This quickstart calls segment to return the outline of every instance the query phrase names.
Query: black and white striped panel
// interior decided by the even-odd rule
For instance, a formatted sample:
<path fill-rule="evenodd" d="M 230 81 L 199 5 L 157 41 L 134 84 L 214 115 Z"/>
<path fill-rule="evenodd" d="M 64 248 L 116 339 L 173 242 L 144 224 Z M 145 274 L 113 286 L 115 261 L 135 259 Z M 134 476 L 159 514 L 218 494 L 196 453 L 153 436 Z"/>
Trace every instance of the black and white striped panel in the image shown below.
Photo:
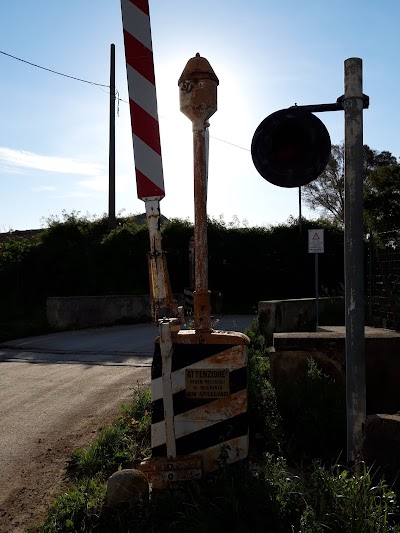
<path fill-rule="evenodd" d="M 184 343 L 173 343 L 171 378 L 176 449 L 177 456 L 202 453 L 203 459 L 203 470 L 208 471 L 216 470 L 216 462 L 221 452 L 221 446 L 225 445 L 230 463 L 248 456 L 247 375 L 247 346 L 243 344 L 229 344 L 229 334 L 225 334 L 227 343 L 206 344 L 188 343 L 188 331 L 184 331 Z M 229 369 L 229 397 L 216 399 L 194 399 L 186 397 L 185 370 L 196 369 Z M 156 342 L 152 368 L 152 422 L 151 435 L 152 457 L 166 457 L 166 431 L 164 419 L 164 410 L 162 376 L 162 360 L 160 350 L 160 345 Z M 193 331 L 193 340 L 196 341 L 196 335 Z"/>

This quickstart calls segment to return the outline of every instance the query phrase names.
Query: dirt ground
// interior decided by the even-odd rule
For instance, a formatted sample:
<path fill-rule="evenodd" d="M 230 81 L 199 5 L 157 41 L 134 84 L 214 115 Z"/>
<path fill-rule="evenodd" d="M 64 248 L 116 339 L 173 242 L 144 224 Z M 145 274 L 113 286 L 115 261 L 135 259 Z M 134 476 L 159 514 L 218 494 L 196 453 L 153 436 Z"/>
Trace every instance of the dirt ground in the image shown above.
<path fill-rule="evenodd" d="M 44 518 L 52 501 L 66 487 L 65 466 L 73 450 L 83 447 L 92 441 L 99 430 L 118 414 L 120 405 L 130 399 L 134 384 L 144 382 L 149 383 L 150 368 L 112 367 L 99 366 L 82 369 L 80 365 L 54 365 L 49 369 L 26 363 L 1 363 L 0 388 L 0 404 L 6 407 L 0 415 L 0 426 L 2 430 L 0 436 L 0 533 L 22 533 L 26 527 L 34 525 Z M 35 383 L 36 395 L 29 390 L 28 381 Z M 43 376 L 50 372 L 40 385 L 37 373 Z M 53 390 L 46 400 L 46 388 Z M 42 418 L 44 401 L 48 405 Z M 57 393 L 54 381 L 59 382 Z M 80 379 L 86 379 L 84 387 Z M 25 420 L 26 413 L 30 414 Z"/>

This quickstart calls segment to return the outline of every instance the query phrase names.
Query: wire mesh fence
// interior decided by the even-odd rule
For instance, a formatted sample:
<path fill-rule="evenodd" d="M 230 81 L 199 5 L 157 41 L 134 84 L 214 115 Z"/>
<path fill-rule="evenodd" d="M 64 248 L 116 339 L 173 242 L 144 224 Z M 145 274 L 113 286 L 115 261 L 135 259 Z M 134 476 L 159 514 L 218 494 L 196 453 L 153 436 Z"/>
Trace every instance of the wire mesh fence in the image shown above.
<path fill-rule="evenodd" d="M 370 235 L 369 240 L 368 262 L 367 269 L 367 281 L 368 285 L 367 290 L 368 295 L 367 300 L 368 309 L 366 315 L 368 317 L 369 325 L 377 327 L 400 330 L 400 229 L 388 232 L 382 233 L 375 235 Z"/>

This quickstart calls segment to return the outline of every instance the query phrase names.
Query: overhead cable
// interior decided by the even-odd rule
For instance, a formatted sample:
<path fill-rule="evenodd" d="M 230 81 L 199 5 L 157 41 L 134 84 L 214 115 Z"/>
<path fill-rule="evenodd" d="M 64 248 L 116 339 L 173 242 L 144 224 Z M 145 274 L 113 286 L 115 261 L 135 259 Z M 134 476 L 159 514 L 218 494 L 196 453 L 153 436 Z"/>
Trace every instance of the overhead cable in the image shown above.
<path fill-rule="evenodd" d="M 102 84 L 87 80 L 72 76 L 44 67 L 28 61 L 15 56 L 0 50 L 0 53 L 4 55 L 12 58 L 19 61 L 30 65 L 43 70 L 62 76 L 68 78 L 72 79 L 89 84 L 101 87 L 105 87 L 109 88 L 109 85 Z"/>
<path fill-rule="evenodd" d="M 78 81 L 89 84 L 94 86 L 103 87 L 110 89 L 109 85 L 102 84 L 88 80 L 76 77 L 50 69 L 28 61 L 23 59 L 0 50 L 0 54 L 1 54 L 29 65 L 49 72 L 54 74 Z M 249 149 L 216 137 L 210 135 L 211 138 L 246 151 L 250 151 Z M 129 104 L 129 102 L 119 97 L 119 93 L 120 92 L 116 91 L 116 96 L 118 103 L 118 113 L 119 111 L 119 102 L 123 102 Z M 165 116 L 160 118 L 166 118 Z"/>

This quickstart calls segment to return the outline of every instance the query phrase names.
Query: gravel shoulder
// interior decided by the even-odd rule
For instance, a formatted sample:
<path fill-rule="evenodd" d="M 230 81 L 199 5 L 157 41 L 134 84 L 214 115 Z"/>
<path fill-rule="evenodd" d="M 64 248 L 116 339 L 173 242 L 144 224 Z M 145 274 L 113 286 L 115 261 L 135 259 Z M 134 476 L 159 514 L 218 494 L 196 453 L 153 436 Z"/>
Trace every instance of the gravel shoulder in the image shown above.
<path fill-rule="evenodd" d="M 43 517 L 55 496 L 61 493 L 66 482 L 64 469 L 72 451 L 90 443 L 100 428 L 113 420 L 118 413 L 121 405 L 130 399 L 133 387 L 140 383 L 150 383 L 150 370 L 155 337 L 159 334 L 155 324 L 137 324 L 137 325 L 79 330 L 14 340 L 0 345 L 0 533 L 22 533 L 27 525 L 32 525 Z M 254 317 L 249 314 L 215 317 L 216 329 L 243 331 L 251 322 Z"/>
<path fill-rule="evenodd" d="M 101 427 L 110 422 L 118 414 L 120 405 L 128 401 L 136 383 L 150 383 L 150 367 L 145 365 L 149 360 L 125 358 L 124 364 L 98 364 L 77 362 L 68 364 L 39 362 L 32 364 L 17 358 L 10 362 L 10 357 L 18 354 L 9 354 L 7 363 L 2 352 L 3 360 L 0 364 L 0 403 L 2 407 L 0 415 L 0 532 L 5 533 L 23 533 L 25 526 L 33 524 L 43 517 L 53 498 L 62 491 L 65 482 L 64 467 L 72 451 L 89 443 Z"/>

